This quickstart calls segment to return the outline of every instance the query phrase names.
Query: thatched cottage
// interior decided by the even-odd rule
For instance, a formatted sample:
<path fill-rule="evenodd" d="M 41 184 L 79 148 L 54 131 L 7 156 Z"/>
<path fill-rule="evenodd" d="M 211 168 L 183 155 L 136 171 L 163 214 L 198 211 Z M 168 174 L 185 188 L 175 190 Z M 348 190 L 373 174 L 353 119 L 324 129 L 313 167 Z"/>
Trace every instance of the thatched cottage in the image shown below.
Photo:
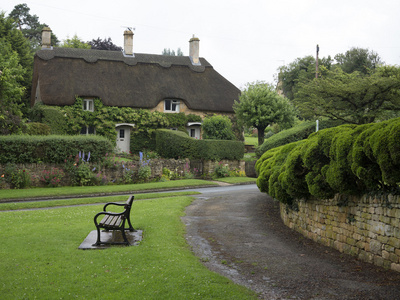
<path fill-rule="evenodd" d="M 129 30 L 124 31 L 124 51 L 106 51 L 100 50 L 50 47 L 50 28 L 44 28 L 42 49 L 35 54 L 31 102 L 32 107 L 37 101 L 47 105 L 72 105 L 77 97 L 81 97 L 85 100 L 83 109 L 93 110 L 93 99 L 98 98 L 106 105 L 111 106 L 141 108 L 170 113 L 184 112 L 186 114 L 196 114 L 203 117 L 206 113 L 233 114 L 233 106 L 234 100 L 238 100 L 240 90 L 218 73 L 206 59 L 199 57 L 199 39 L 194 37 L 189 42 L 189 56 L 170 56 L 133 53 L 133 32 Z M 127 141 L 133 124 L 115 124 L 119 135 L 120 149 L 126 149 L 126 145 L 121 145 Z M 188 133 L 193 137 L 200 138 L 201 123 L 187 124 Z"/>

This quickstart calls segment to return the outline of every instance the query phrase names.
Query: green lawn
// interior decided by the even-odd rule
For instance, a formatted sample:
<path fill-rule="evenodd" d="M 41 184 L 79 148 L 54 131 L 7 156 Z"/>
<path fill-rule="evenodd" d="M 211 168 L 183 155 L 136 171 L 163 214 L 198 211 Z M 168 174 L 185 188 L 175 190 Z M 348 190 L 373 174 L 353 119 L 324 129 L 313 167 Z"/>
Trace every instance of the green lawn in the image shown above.
<path fill-rule="evenodd" d="M 258 137 L 253 137 L 245 136 L 245 144 L 251 145 L 258 146 Z"/>
<path fill-rule="evenodd" d="M 98 186 L 72 187 L 44 188 L 20 189 L 15 189 L 1 190 L 0 199 L 17 199 L 24 198 L 47 197 L 54 197 L 77 196 L 93 194 L 110 194 L 118 192 L 120 193 L 124 192 L 128 193 L 132 192 L 132 193 L 149 190 L 162 189 L 172 189 L 190 186 L 204 186 L 217 185 L 217 183 L 203 180 L 193 179 L 187 179 L 183 180 L 178 180 L 170 181 L 139 184 L 117 185 Z"/>
<path fill-rule="evenodd" d="M 205 268 L 191 252 L 184 238 L 185 227 L 180 219 L 186 206 L 190 204 L 193 198 L 187 196 L 134 201 L 132 211 L 133 226 L 143 230 L 144 239 L 139 246 L 125 247 L 115 247 L 105 250 L 78 250 L 77 248 L 91 230 L 95 229 L 93 222 L 93 216 L 102 209 L 102 205 L 81 206 L 29 211 L 0 212 L 0 225 L 2 229 L 2 243 L 0 249 L 0 290 L 2 299 L 120 299 L 124 298 L 131 299 L 256 299 L 256 294 Z"/>
<path fill-rule="evenodd" d="M 122 202 L 126 201 L 127 197 L 125 194 L 120 196 L 114 196 L 113 195 L 111 199 L 110 196 L 104 197 L 78 198 L 59 200 L 33 201 L 10 202 L 4 203 L 0 203 L 0 211 L 40 208 L 67 206 L 87 204 L 106 203 L 111 201 L 116 202 Z M 199 192 L 189 191 L 184 192 L 157 193 L 135 194 L 135 200 L 152 199 L 175 196 L 191 195 L 200 194 Z"/>
<path fill-rule="evenodd" d="M 219 181 L 233 184 L 242 183 L 256 183 L 257 178 L 243 177 L 227 177 L 225 178 L 218 178 L 215 180 Z"/>

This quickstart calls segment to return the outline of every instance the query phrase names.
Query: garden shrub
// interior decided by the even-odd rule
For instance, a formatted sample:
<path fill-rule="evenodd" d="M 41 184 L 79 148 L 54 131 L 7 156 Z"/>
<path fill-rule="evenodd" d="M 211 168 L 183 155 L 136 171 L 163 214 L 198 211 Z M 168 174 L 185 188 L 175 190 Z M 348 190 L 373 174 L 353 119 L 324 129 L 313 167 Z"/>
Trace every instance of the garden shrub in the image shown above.
<path fill-rule="evenodd" d="M 56 187 L 60 185 L 62 180 L 65 176 L 65 174 L 63 170 L 59 168 L 51 168 L 51 170 L 46 170 L 42 171 L 42 173 L 39 178 L 40 181 L 47 185 L 51 187 Z"/>
<path fill-rule="evenodd" d="M 336 193 L 351 195 L 382 191 L 385 192 L 399 190 L 400 176 L 400 118 L 375 124 L 357 125 L 344 125 L 319 131 L 310 135 L 307 139 L 271 149 L 263 154 L 256 164 L 256 170 L 259 175 L 257 182 L 259 189 L 284 203 L 292 203 L 293 199 L 315 197 L 321 199 L 331 198 Z"/>
<path fill-rule="evenodd" d="M 264 143 L 257 148 L 256 151 L 257 156 L 260 157 L 264 153 L 270 149 L 286 144 L 305 139 L 311 134 L 315 132 L 316 128 L 316 122 L 312 121 L 304 122 L 299 125 L 289 129 L 281 131 L 275 134 L 274 135 L 272 129 L 268 132 L 273 134 L 267 138 Z M 319 129 L 324 129 L 340 125 L 339 121 L 324 120 L 319 122 Z"/>
<path fill-rule="evenodd" d="M 4 179 L 10 184 L 11 188 L 20 189 L 26 188 L 30 187 L 31 183 L 31 177 L 29 171 L 25 169 L 17 167 L 15 164 L 10 163 L 5 166 L 5 171 L 3 175 L 2 176 L 4 175 Z"/>
<path fill-rule="evenodd" d="M 141 151 L 156 151 L 156 146 L 155 131 L 153 130 L 150 130 L 146 131 L 136 131 L 131 132 L 131 136 L 130 151 L 132 153 L 138 153 Z"/>
<path fill-rule="evenodd" d="M 213 116 L 205 118 L 202 125 L 203 134 L 203 138 L 206 139 L 229 140 L 235 140 L 235 135 L 232 129 L 232 123 L 230 119 L 226 116 L 218 115 L 213 115 Z"/>
<path fill-rule="evenodd" d="M 216 167 L 215 166 L 214 173 L 215 177 L 218 178 L 228 177 L 230 172 L 229 167 L 221 162 L 220 161 Z"/>
<path fill-rule="evenodd" d="M 193 159 L 218 160 L 226 159 L 231 160 L 240 160 L 244 154 L 244 143 L 239 141 L 217 140 L 200 140 L 194 139 L 179 131 L 167 130 L 156 130 L 156 150 L 163 158 L 188 158 Z"/>
<path fill-rule="evenodd" d="M 13 163 L 37 163 L 41 162 L 56 163 L 64 163 L 65 159 L 70 156 L 74 156 L 81 151 L 86 153 L 90 152 L 92 161 L 98 161 L 102 159 L 106 153 L 110 153 L 114 150 L 110 141 L 103 137 L 97 136 L 57 136 L 53 135 L 47 136 L 27 136 L 12 135 L 8 136 L 0 136 L 0 153 L 3 153 L 0 157 L 0 164 Z"/>
<path fill-rule="evenodd" d="M 50 127 L 47 124 L 35 122 L 31 122 L 26 124 L 26 128 L 25 130 L 26 134 L 31 135 L 50 135 L 51 131 Z"/>

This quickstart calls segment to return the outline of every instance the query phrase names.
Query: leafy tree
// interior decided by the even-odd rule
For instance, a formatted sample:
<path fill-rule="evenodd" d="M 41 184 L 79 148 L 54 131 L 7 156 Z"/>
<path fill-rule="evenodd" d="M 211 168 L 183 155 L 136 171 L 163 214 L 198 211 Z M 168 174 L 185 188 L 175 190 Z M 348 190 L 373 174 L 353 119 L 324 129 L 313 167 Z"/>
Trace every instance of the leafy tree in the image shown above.
<path fill-rule="evenodd" d="M 315 62 L 315 58 L 312 56 L 306 56 L 302 58 L 298 58 L 287 66 L 282 66 L 277 70 L 279 70 L 278 81 L 284 95 L 284 96 L 293 101 L 294 95 L 298 89 L 298 84 L 303 82 L 307 82 L 315 78 L 316 67 Z M 319 70 L 320 76 L 325 74 L 326 70 L 330 69 L 332 65 L 332 60 L 330 56 L 326 58 L 322 58 L 318 60 L 319 66 Z"/>
<path fill-rule="evenodd" d="M 68 38 L 60 45 L 60 47 L 69 48 L 74 48 L 87 49 L 91 49 L 91 45 L 88 45 L 90 44 L 83 42 L 76 34 L 71 38 L 72 39 Z"/>
<path fill-rule="evenodd" d="M 22 115 L 20 107 L 25 91 L 25 87 L 21 84 L 25 71 L 19 63 L 19 58 L 17 52 L 13 51 L 11 46 L 4 38 L 0 38 L 0 134 L 8 134 L 15 133 L 19 131 Z"/>
<path fill-rule="evenodd" d="M 206 139 L 231 140 L 235 140 L 235 136 L 232 129 L 232 123 L 230 119 L 226 116 L 217 115 L 213 115 L 213 116 L 204 118 L 203 123 L 202 122 L 203 138 Z"/>
<path fill-rule="evenodd" d="M 163 53 L 162 51 L 162 55 L 169 56 L 183 56 L 183 53 L 180 48 L 178 48 L 176 54 L 175 51 L 170 49 L 171 48 L 164 48 Z"/>
<path fill-rule="evenodd" d="M 29 101 L 32 73 L 33 56 L 30 50 L 29 44 L 22 34 L 17 28 L 13 20 L 4 16 L 4 13 L 0 13 L 0 109 L 0 128 L 1 134 L 8 134 L 18 132 L 22 124 L 22 110 L 25 111 L 29 105 Z"/>
<path fill-rule="evenodd" d="M 347 123 L 358 124 L 364 124 L 392 117 L 400 111 L 400 67 L 386 66 L 388 67 L 379 67 L 374 73 L 369 76 L 363 75 L 356 71 L 349 73 L 345 73 L 340 67 L 328 72 L 327 76 L 322 78 L 316 79 L 307 83 L 300 84 L 299 90 L 295 96 L 294 102 L 305 117 L 311 118 L 316 117 L 325 117 L 335 120 L 340 120 Z"/>
<path fill-rule="evenodd" d="M 9 15 L 9 17 L 13 19 L 16 23 L 19 29 L 28 40 L 29 40 L 32 50 L 35 51 L 41 46 L 42 31 L 43 27 L 48 27 L 48 25 L 44 23 L 40 23 L 38 15 L 30 15 L 30 8 L 25 4 L 20 4 L 16 5 Z M 60 42 L 52 32 L 51 37 L 51 41 L 52 45 L 56 45 Z"/>
<path fill-rule="evenodd" d="M 293 126 L 295 114 L 294 108 L 288 100 L 277 93 L 272 85 L 261 82 L 255 82 L 257 83 L 247 84 L 246 90 L 242 92 L 239 98 L 239 101 L 235 101 L 233 108 L 234 108 L 238 121 L 245 125 L 245 126 L 257 128 L 258 132 L 258 145 L 262 145 L 264 141 L 265 128 L 275 122 L 283 127 Z"/>
<path fill-rule="evenodd" d="M 371 70 L 375 70 L 378 66 L 382 64 L 382 62 L 379 56 L 376 52 L 367 49 L 361 48 L 356 48 L 354 47 L 342 54 L 338 54 L 334 57 L 339 67 L 346 73 L 351 73 L 357 71 L 363 74 L 368 74 Z"/>
<path fill-rule="evenodd" d="M 91 47 L 91 49 L 103 50 L 116 51 L 122 51 L 122 47 L 120 47 L 114 44 L 109 36 L 108 40 L 106 37 L 103 41 L 100 37 L 96 39 L 94 39 L 91 41 L 87 42 Z"/>

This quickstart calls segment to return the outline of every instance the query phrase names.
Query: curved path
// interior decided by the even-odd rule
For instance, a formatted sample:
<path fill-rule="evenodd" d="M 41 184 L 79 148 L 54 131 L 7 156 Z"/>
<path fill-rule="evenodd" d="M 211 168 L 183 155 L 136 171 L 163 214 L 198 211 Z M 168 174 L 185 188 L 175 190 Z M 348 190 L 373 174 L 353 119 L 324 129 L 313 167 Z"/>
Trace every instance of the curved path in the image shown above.
<path fill-rule="evenodd" d="M 202 194 L 186 209 L 186 216 L 182 218 L 187 227 L 187 239 L 194 252 L 208 268 L 258 292 L 261 299 L 400 299 L 400 273 L 382 269 L 359 261 L 352 257 L 342 254 L 335 250 L 312 242 L 286 227 L 282 222 L 279 215 L 279 204 L 271 199 L 268 195 L 259 192 L 254 184 L 234 187 L 201 189 Z"/>

